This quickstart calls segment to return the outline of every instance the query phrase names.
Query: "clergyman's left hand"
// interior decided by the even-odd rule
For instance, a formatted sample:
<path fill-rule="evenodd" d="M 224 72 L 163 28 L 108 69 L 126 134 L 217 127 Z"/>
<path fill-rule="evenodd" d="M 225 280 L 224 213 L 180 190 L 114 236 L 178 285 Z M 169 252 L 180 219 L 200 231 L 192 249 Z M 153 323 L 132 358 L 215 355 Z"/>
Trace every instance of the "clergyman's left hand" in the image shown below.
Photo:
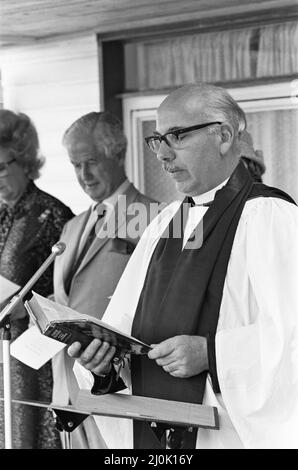
<path fill-rule="evenodd" d="M 207 341 L 206 337 L 185 335 L 180 335 L 168 339 L 156 345 L 150 345 L 154 348 L 148 353 L 148 357 L 153 360 L 167 372 L 176 377 L 184 378 L 188 378 L 198 374 L 204 370 L 208 369 Z"/>

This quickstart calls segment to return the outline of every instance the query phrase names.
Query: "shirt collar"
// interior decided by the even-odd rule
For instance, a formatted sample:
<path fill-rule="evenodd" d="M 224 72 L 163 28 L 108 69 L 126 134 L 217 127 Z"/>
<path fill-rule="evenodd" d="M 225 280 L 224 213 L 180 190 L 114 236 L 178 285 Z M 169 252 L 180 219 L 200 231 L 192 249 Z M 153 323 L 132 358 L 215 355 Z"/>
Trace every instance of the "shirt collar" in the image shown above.
<path fill-rule="evenodd" d="M 192 196 L 192 198 L 197 206 L 214 200 L 216 192 L 222 188 L 224 186 L 225 186 L 229 178 L 227 178 L 227 179 L 214 188 L 202 194 L 196 196 Z"/>

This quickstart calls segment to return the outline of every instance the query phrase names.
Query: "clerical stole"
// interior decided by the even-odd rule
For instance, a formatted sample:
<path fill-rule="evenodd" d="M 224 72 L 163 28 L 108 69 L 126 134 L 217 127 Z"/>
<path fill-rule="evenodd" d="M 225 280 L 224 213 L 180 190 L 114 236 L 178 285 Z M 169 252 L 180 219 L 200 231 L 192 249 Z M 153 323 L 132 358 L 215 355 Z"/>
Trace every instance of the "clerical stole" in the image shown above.
<path fill-rule="evenodd" d="M 152 256 L 138 304 L 132 327 L 132 335 L 149 344 L 155 344 L 177 335 L 194 335 L 205 336 L 211 340 L 215 337 L 227 268 L 235 234 L 242 211 L 247 199 L 260 196 L 280 197 L 293 202 L 286 194 L 261 184 L 255 185 L 241 161 L 225 186 L 217 192 L 213 202 L 196 228 L 191 238 L 202 241 L 187 249 L 182 250 L 183 232 L 177 237 L 177 227 L 184 226 L 189 198 L 185 199 L 171 221 L 165 233 L 160 239 Z M 207 375 L 207 371 L 186 379 L 173 377 L 146 356 L 138 356 L 133 355 L 131 361 L 132 390 L 135 395 L 202 404 Z M 157 448 L 161 445 L 147 423 L 134 422 L 134 448 Z M 213 384 L 215 392 L 220 392 L 218 384 Z"/>

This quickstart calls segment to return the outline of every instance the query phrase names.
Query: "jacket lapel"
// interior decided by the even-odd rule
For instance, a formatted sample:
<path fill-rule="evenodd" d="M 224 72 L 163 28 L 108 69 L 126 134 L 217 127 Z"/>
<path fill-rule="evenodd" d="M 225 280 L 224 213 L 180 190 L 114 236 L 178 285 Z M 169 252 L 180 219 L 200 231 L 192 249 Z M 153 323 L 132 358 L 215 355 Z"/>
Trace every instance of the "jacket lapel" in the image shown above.
<path fill-rule="evenodd" d="M 126 198 L 126 204 L 119 205 L 117 204 L 115 211 L 116 213 L 116 217 L 117 225 L 114 236 L 120 236 L 120 238 L 125 238 L 121 234 L 121 228 L 122 228 L 124 224 L 128 224 L 128 219 L 132 217 L 133 216 L 128 216 L 127 211 L 128 207 L 135 202 L 137 198 L 138 192 L 135 187 L 131 183 L 125 194 Z M 124 230 L 124 233 L 126 239 L 127 237 L 127 230 Z"/>
<path fill-rule="evenodd" d="M 76 273 L 77 274 L 83 270 L 94 257 L 103 247 L 108 241 L 116 237 L 120 229 L 127 220 L 127 209 L 129 205 L 135 201 L 138 192 L 134 186 L 131 183 L 124 194 L 126 197 L 126 204 L 116 205 L 115 209 L 111 215 L 114 219 L 115 223 L 111 225 L 111 230 L 108 237 L 107 235 L 103 238 L 95 238 L 86 256 L 83 260 L 78 269 Z"/>
<path fill-rule="evenodd" d="M 90 209 L 81 215 L 80 221 L 78 219 L 74 225 L 69 227 L 69 235 L 66 234 L 66 237 L 61 241 L 65 241 L 66 245 L 66 249 L 65 251 L 63 263 L 63 284 L 64 286 L 66 281 L 74 263 L 76 259 L 77 253 L 78 248 L 82 233 L 89 218 L 90 213 Z"/>

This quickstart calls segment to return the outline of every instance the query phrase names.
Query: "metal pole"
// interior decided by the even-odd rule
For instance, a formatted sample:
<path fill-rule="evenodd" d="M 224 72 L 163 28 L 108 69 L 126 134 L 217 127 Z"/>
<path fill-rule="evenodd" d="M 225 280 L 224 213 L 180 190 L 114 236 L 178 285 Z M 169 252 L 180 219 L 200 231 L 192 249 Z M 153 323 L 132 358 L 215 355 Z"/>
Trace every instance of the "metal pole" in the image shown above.
<path fill-rule="evenodd" d="M 63 242 L 59 242 L 52 246 L 52 252 L 42 265 L 20 291 L 18 294 L 13 297 L 0 313 L 0 326 L 3 330 L 3 376 L 4 398 L 4 407 L 5 439 L 5 449 L 12 449 L 12 420 L 11 405 L 12 401 L 11 394 L 11 383 L 10 360 L 10 343 L 11 339 L 10 322 L 10 316 L 15 307 L 20 304 L 25 296 L 53 261 L 57 255 L 62 254 L 67 246 Z"/>
<path fill-rule="evenodd" d="M 63 432 L 63 448 L 66 450 L 72 449 L 72 437 L 70 432 L 64 431 Z"/>
<path fill-rule="evenodd" d="M 10 326 L 9 321 L 5 326 L 3 330 L 3 377 L 4 399 L 4 413 L 5 435 L 5 449 L 12 449 L 12 413 L 11 390 L 11 383 L 10 360 L 10 338 L 11 340 Z"/>

